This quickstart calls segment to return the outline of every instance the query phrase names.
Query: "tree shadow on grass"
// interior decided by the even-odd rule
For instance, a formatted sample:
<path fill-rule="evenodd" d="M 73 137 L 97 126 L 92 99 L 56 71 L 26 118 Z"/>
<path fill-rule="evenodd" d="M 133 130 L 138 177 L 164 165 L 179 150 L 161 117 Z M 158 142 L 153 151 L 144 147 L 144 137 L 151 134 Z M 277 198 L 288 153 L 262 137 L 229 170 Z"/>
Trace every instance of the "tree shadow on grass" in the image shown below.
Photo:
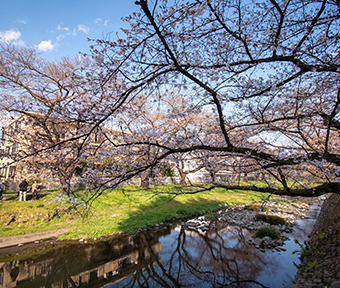
<path fill-rule="evenodd" d="M 161 223 L 169 223 L 195 216 L 215 211 L 221 207 L 224 203 L 216 200 L 209 200 L 199 197 L 197 198 L 184 201 L 174 199 L 170 201 L 161 198 L 150 200 L 138 206 L 138 208 L 130 212 L 126 219 L 121 220 L 118 224 L 118 229 L 121 231 L 126 231 L 131 232 L 140 228 L 149 228 Z"/>

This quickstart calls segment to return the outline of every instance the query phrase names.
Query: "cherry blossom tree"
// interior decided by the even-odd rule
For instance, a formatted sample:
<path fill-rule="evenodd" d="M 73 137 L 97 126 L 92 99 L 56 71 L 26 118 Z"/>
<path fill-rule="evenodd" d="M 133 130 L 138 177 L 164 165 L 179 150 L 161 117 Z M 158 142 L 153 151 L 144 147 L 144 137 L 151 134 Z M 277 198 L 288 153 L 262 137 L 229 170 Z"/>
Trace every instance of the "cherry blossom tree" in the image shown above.
<path fill-rule="evenodd" d="M 37 176 L 43 172 L 49 177 L 57 177 L 60 182 L 60 192 L 71 194 L 71 182 L 74 172 L 82 162 L 92 158 L 98 148 L 104 145 L 106 130 L 103 130 L 101 123 L 105 121 L 107 111 L 115 109 L 114 105 L 108 104 L 108 98 L 113 99 L 118 88 L 113 82 L 108 86 L 101 85 L 100 90 L 97 89 L 96 81 L 100 78 L 100 72 L 95 69 L 91 60 L 85 58 L 73 59 L 66 58 L 59 62 L 48 62 L 39 57 L 36 50 L 32 48 L 18 48 L 10 44 L 1 44 L 0 57 L 0 111 L 6 114 L 10 113 L 15 121 L 4 128 L 6 144 L 12 152 L 4 155 L 8 161 L 0 162 L 3 167 L 17 163 L 17 168 L 26 176 L 30 174 Z M 17 148 L 13 153 L 14 144 Z"/>
<path fill-rule="evenodd" d="M 218 169 L 239 173 L 266 175 L 267 186 L 239 185 L 233 182 L 233 175 L 223 183 L 212 182 L 208 189 L 218 186 L 233 189 L 253 190 L 293 196 L 316 196 L 326 193 L 340 191 L 339 119 L 340 89 L 339 77 L 340 43 L 340 10 L 338 1 L 325 0 L 321 1 L 274 1 L 220 1 L 216 0 L 164 1 L 140 0 L 136 2 L 141 11 L 126 18 L 130 25 L 130 29 L 121 29 L 125 34 L 114 39 L 98 39 L 93 47 L 93 57 L 104 70 L 102 84 L 110 83 L 111 79 L 119 79 L 125 83 L 124 102 L 117 113 L 130 113 L 128 104 L 142 97 L 151 101 L 150 109 L 157 110 L 164 96 L 173 93 L 184 96 L 193 108 L 214 113 L 213 119 L 204 124 L 213 125 L 213 134 L 200 137 L 197 133 L 198 127 L 194 122 L 190 129 L 191 133 L 177 132 L 168 137 L 157 127 L 137 125 L 129 134 L 122 137 L 120 145 L 114 145 L 119 155 L 134 156 L 133 166 L 123 173 L 117 173 L 110 185 L 115 185 L 149 169 L 154 169 L 162 161 L 174 155 L 205 152 L 206 166 L 213 167 L 210 160 L 217 159 Z M 116 122 L 124 130 L 128 128 L 125 122 Z M 315 184 L 312 188 L 308 185 L 311 181 Z M 149 157 L 137 158 L 143 154 Z M 134 121 L 134 114 L 129 120 Z"/>
<path fill-rule="evenodd" d="M 338 1 L 299 1 L 265 1 L 171 0 L 156 1 L 138 0 L 140 11 L 125 18 L 131 25 L 115 38 L 98 39 L 92 47 L 92 59 L 85 57 L 77 61 L 66 59 L 59 63 L 48 63 L 38 58 L 32 49 L 22 49 L 18 55 L 14 46 L 2 45 L 0 59 L 1 109 L 14 112 L 35 111 L 56 119 L 66 119 L 81 126 L 77 133 L 67 138 L 67 142 L 80 142 L 75 151 L 80 156 L 83 148 L 101 127 L 108 125 L 120 133 L 104 132 L 104 139 L 95 151 L 83 176 L 89 184 L 104 187 L 115 187 L 137 176 L 156 174 L 163 164 L 177 159 L 195 159 L 197 166 L 203 167 L 210 173 L 211 183 L 185 193 L 194 193 L 216 187 L 259 191 L 285 195 L 312 197 L 340 190 L 339 120 L 340 88 L 339 80 L 340 14 Z M 264 181 L 243 185 L 235 182 L 235 176 L 244 173 Z M 179 94 L 185 101 L 178 98 L 171 106 L 169 100 Z M 219 172 L 226 172 L 222 182 L 215 176 Z M 47 148 L 59 147 L 62 142 L 58 141 Z M 103 193 L 99 190 L 94 198 Z"/>

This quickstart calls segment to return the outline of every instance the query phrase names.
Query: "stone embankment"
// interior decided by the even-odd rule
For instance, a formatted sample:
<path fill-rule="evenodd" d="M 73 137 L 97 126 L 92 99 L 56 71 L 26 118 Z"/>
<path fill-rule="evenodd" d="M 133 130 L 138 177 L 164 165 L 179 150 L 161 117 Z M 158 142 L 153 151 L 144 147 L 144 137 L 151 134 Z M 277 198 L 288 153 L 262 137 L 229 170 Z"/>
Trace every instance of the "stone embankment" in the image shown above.
<path fill-rule="evenodd" d="M 244 228 L 255 233 L 259 228 L 268 227 L 275 229 L 279 239 L 272 239 L 268 237 L 250 239 L 249 243 L 264 252 L 267 249 L 274 249 L 284 251 L 285 249 L 281 247 L 288 238 L 287 235 L 293 231 L 293 226 L 296 224 L 294 220 L 311 218 L 309 214 L 310 206 L 314 201 L 309 199 L 303 198 L 298 199 L 281 196 L 273 196 L 270 200 L 266 200 L 264 204 L 246 206 L 244 205 L 231 205 L 223 208 L 216 213 L 217 217 L 210 217 L 202 216 L 180 224 L 203 231 L 207 231 L 211 229 L 229 226 L 236 226 Z M 260 214 L 266 216 L 270 215 L 284 219 L 284 224 L 273 225 L 263 221 L 257 221 L 256 216 Z M 321 203 L 320 199 L 316 200 Z M 263 212 L 258 211 L 263 209 Z"/>
<path fill-rule="evenodd" d="M 325 200 L 316 223 L 310 236 L 310 240 L 305 247 L 302 254 L 302 261 L 299 267 L 299 271 L 296 275 L 293 283 L 289 288 L 340 288 L 340 194 L 333 194 Z"/>

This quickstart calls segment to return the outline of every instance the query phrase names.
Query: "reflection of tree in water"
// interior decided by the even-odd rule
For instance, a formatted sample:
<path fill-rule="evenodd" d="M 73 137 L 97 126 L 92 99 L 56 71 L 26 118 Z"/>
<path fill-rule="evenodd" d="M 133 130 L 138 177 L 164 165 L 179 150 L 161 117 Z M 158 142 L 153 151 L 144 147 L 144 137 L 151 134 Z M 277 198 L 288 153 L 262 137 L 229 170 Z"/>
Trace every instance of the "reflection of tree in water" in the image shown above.
<path fill-rule="evenodd" d="M 155 254 L 148 242 L 147 236 L 140 234 L 140 246 L 138 262 L 138 268 L 133 276 L 126 282 L 124 287 L 199 287 L 199 284 L 211 287 L 266 287 L 255 281 L 256 277 L 263 269 L 265 265 L 263 260 L 264 254 L 259 254 L 251 245 L 247 244 L 243 234 L 242 229 L 237 229 L 232 233 L 223 233 L 223 231 L 211 231 L 207 233 L 202 233 L 194 229 L 190 229 L 181 227 L 178 235 L 175 249 L 171 254 L 168 261 L 159 259 L 158 254 Z"/>
<path fill-rule="evenodd" d="M 156 287 L 180 287 L 179 283 L 163 266 L 159 260 L 158 253 L 153 250 L 147 238 L 144 234 L 140 234 L 139 237 L 140 242 L 139 255 L 138 259 L 137 268 L 134 275 L 128 282 L 124 287 L 153 287 L 152 283 L 159 285 Z"/>
<path fill-rule="evenodd" d="M 185 254 L 181 256 L 188 268 L 192 270 L 196 277 L 202 280 L 209 281 L 220 284 L 225 284 L 237 281 L 253 279 L 263 268 L 264 264 L 260 256 L 245 240 L 241 229 L 237 229 L 237 233 L 229 233 L 227 238 L 223 237 L 223 233 L 217 232 L 202 234 L 194 230 L 190 230 L 190 238 L 186 239 L 187 236 L 181 231 L 180 235 L 183 234 L 182 249 Z"/>
<path fill-rule="evenodd" d="M 202 232 L 186 227 L 178 227 L 176 231 L 158 232 L 150 231 L 132 236 L 92 244 L 62 245 L 34 259 L 25 259 L 21 261 L 4 263 L 2 268 L 5 282 L 12 287 L 17 284 L 23 287 L 148 287 L 266 287 L 255 281 L 267 269 L 279 269 L 275 257 L 271 258 L 271 254 L 263 254 L 247 243 L 241 228 L 228 228 L 216 231 Z M 168 235 L 164 239 L 160 241 L 160 236 Z"/>

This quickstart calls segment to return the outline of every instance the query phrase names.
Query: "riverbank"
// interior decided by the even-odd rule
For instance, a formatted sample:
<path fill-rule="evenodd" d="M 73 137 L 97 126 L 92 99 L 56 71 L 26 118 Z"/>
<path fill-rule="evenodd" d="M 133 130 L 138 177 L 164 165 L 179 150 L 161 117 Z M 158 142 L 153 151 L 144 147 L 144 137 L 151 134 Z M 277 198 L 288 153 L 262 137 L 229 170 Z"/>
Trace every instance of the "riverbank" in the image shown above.
<path fill-rule="evenodd" d="M 294 281 L 290 288 L 340 288 L 340 202 L 340 194 L 333 194 L 324 202 L 317 221 L 315 224 L 308 243 L 304 248 L 302 255 L 302 262 L 299 266 L 299 270 L 295 277 Z"/>
<path fill-rule="evenodd" d="M 72 229 L 73 228 L 65 228 L 63 229 L 51 230 L 47 231 L 28 234 L 22 235 L 3 237 L 0 238 L 0 249 L 9 247 L 14 246 L 21 246 L 25 244 L 34 242 L 38 243 L 41 241 L 48 239 L 54 238 L 54 239 L 58 238 L 61 234 L 65 233 Z"/>
<path fill-rule="evenodd" d="M 73 229 L 61 235 L 60 238 L 70 240 L 99 238 L 103 236 L 112 236 L 123 232 L 134 233 L 140 229 L 145 229 L 161 223 L 171 223 L 178 219 L 192 215 L 209 213 L 227 205 L 250 203 L 265 199 L 269 195 L 264 193 L 239 191 L 227 191 L 222 188 L 195 194 L 185 194 L 174 197 L 168 193 L 180 191 L 181 187 L 177 185 L 151 187 L 146 191 L 137 186 L 127 186 L 120 189 L 104 192 L 90 207 L 86 206 L 86 202 L 91 196 L 87 191 L 81 191 L 72 197 L 57 193 L 41 194 L 38 201 L 19 202 L 15 196 L 4 195 L 4 201 L 0 203 L 0 237 L 21 235 L 73 227 Z"/>
<path fill-rule="evenodd" d="M 27 244 L 6 249 L 0 249 L 0 253 L 5 250 L 10 253 L 3 254 L 0 269 L 3 268 L 5 287 L 45 287 L 65 285 L 71 286 L 106 287 L 133 287 L 137 286 L 168 287 L 241 287 L 243 281 L 245 287 L 256 287 L 251 283 L 261 283 L 265 287 L 287 287 L 292 281 L 292 277 L 297 269 L 292 262 L 298 263 L 298 255 L 292 255 L 293 251 L 299 248 L 292 240 L 287 240 L 282 248 L 287 250 L 277 251 L 267 249 L 263 252 L 248 243 L 248 239 L 252 238 L 252 233 L 237 226 L 205 231 L 183 226 L 176 222 L 159 224 L 140 231 L 99 240 L 87 239 L 70 241 L 56 241 L 51 239 L 36 243 Z M 221 210 L 232 216 L 255 213 L 259 211 L 247 210 L 259 206 L 254 203 L 226 205 L 217 210 L 221 213 L 213 212 L 198 216 L 214 223 L 214 214 L 218 218 L 227 216 Z M 306 233 L 296 234 L 295 231 L 306 231 L 304 223 L 311 223 L 310 219 L 298 220 L 291 237 L 302 240 L 306 239 Z M 290 204 L 283 201 L 278 201 L 270 203 L 281 211 L 280 207 Z M 294 201 L 293 204 L 302 208 L 306 204 Z M 144 283 L 136 282 L 140 279 L 146 279 Z M 182 218 L 182 222 L 192 222 L 187 219 Z M 31 246 L 31 250 L 23 249 Z"/>
<path fill-rule="evenodd" d="M 285 225 L 277 225 L 275 230 L 280 234 L 280 238 L 275 243 L 266 238 L 267 246 L 261 239 L 256 239 L 251 243 L 260 249 L 270 248 L 276 246 L 282 246 L 284 241 L 288 239 L 286 235 L 292 231 L 296 220 L 310 218 L 308 214 L 311 204 L 315 203 L 315 199 L 305 198 L 293 198 L 285 196 L 272 196 L 270 200 L 266 200 L 254 202 L 250 202 L 235 204 L 228 204 L 224 206 L 219 204 L 220 209 L 217 209 L 213 212 L 201 211 L 194 216 L 190 216 L 188 209 L 188 215 L 178 215 L 177 220 L 181 221 L 181 225 L 188 226 L 204 231 L 217 228 L 222 228 L 230 225 L 245 228 L 252 232 L 262 227 L 274 227 L 270 224 L 262 221 L 256 221 L 256 217 L 259 213 L 261 206 L 264 211 L 262 214 L 280 217 L 285 221 Z M 62 234 L 69 233 L 70 230 L 79 228 L 62 228 L 34 233 L 29 233 L 22 235 L 3 237 L 0 238 L 0 248 L 15 246 L 22 246 L 27 243 L 37 242 L 51 238 L 58 239 Z M 115 232 L 108 234 L 103 234 L 98 237 L 73 237 L 69 240 L 110 238 L 118 235 L 122 233 L 129 233 L 129 230 L 119 232 Z M 140 227 L 136 230 L 140 232 L 150 229 L 154 229 L 163 225 L 167 225 L 166 222 L 159 222 L 154 225 L 146 228 Z M 62 237 L 63 240 L 67 240 L 67 237 Z M 180 219 L 188 219 L 193 219 L 188 221 Z M 321 203 L 319 197 L 317 202 Z M 55 220 L 59 222 L 57 218 L 48 222 Z M 142 213 L 141 218 L 145 217 Z M 23 224 L 22 220 L 19 225 Z M 7 223 L 8 227 L 11 223 Z"/>
<path fill-rule="evenodd" d="M 207 213 L 198 212 L 196 217 L 184 216 L 179 217 L 180 223 L 184 229 L 194 230 L 200 230 L 199 235 L 205 235 L 205 231 L 209 234 L 214 229 L 221 231 L 224 227 L 233 226 L 237 228 L 241 227 L 250 231 L 250 235 L 255 234 L 256 230 L 263 227 L 268 227 L 273 228 L 279 233 L 279 238 L 274 240 L 267 237 L 262 238 L 258 237 L 248 238 L 244 243 L 244 248 L 254 251 L 254 247 L 259 250 L 260 257 L 272 257 L 268 255 L 284 254 L 291 253 L 288 247 L 296 222 L 302 219 L 314 218 L 315 220 L 316 215 L 311 215 L 311 209 L 317 205 L 321 205 L 322 201 L 320 198 L 314 199 L 273 196 L 268 199 L 260 201 L 235 204 L 220 205 L 220 208 Z M 49 232 L 58 234 L 39 233 L 10 237 L 6 237 L 10 246 L 0 249 L 0 254 L 7 259 L 11 259 L 20 253 L 26 257 L 33 251 L 50 249 L 63 245 L 64 241 L 56 240 L 62 230 L 51 231 Z M 85 245 L 85 243 L 101 243 L 111 239 L 120 239 L 120 233 L 114 233 L 105 237 L 72 240 L 72 244 Z M 140 232 L 132 232 L 138 239 L 138 233 L 148 231 L 153 234 L 155 232 L 160 231 L 170 224 L 163 222 L 147 228 L 141 228 L 137 230 Z M 262 221 L 257 221 L 257 215 L 263 215 L 277 217 L 284 220 L 284 224 L 275 225 Z M 289 274 L 293 276 L 296 270 Z M 8 241 L 13 239 L 17 242 Z M 129 236 L 125 231 L 124 235 Z M 279 251 L 276 254 L 271 252 Z"/>

